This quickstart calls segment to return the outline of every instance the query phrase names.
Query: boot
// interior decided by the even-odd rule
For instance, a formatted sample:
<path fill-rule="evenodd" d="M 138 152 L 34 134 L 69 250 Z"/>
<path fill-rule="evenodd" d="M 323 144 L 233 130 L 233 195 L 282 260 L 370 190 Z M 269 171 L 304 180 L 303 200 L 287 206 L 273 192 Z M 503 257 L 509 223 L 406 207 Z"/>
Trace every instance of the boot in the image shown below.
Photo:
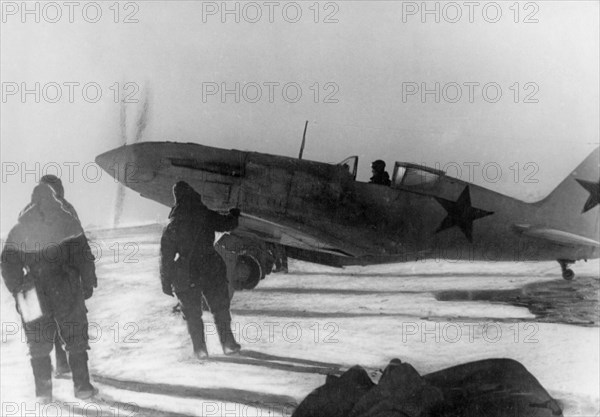
<path fill-rule="evenodd" d="M 233 354 L 238 352 L 241 350 L 241 346 L 237 343 L 232 333 L 231 328 L 231 316 L 229 311 L 225 310 L 214 314 L 215 322 L 217 330 L 224 354 L 227 355 Z"/>
<path fill-rule="evenodd" d="M 194 356 L 201 361 L 207 359 L 209 356 L 206 346 L 205 346 L 195 349 L 194 350 Z"/>
<path fill-rule="evenodd" d="M 35 390 L 38 401 L 44 404 L 50 403 L 52 400 L 52 368 L 50 356 L 48 354 L 47 356 L 35 358 L 31 358 L 30 362 L 32 367 L 35 383 Z"/>
<path fill-rule="evenodd" d="M 76 398 L 85 400 L 89 399 L 98 393 L 98 389 L 92 386 L 89 379 L 88 360 L 88 356 L 86 351 L 81 352 L 69 352 L 68 360 L 71 369 L 74 386 L 74 394 Z"/>
<path fill-rule="evenodd" d="M 65 379 L 70 377 L 71 371 L 68 361 L 66 353 L 62 347 L 60 340 L 57 338 L 55 341 L 55 359 L 56 357 L 54 377 L 58 378 Z"/>
<path fill-rule="evenodd" d="M 192 320 L 190 318 L 186 321 L 189 334 L 191 338 L 195 357 L 201 360 L 209 357 L 206 345 L 204 330 L 204 325 L 201 317 L 198 317 Z"/>

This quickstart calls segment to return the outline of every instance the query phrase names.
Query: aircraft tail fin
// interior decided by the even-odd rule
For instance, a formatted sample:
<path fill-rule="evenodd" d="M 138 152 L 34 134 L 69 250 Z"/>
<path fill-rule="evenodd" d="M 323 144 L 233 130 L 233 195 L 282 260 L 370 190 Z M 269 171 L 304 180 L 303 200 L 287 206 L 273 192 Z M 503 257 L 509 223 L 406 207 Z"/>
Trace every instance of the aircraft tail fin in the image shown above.
<path fill-rule="evenodd" d="M 599 241 L 599 220 L 600 216 L 599 193 L 600 187 L 599 183 L 600 177 L 600 148 L 596 148 L 584 161 L 561 182 L 546 198 L 539 202 L 542 212 L 539 213 L 540 218 L 548 220 L 558 229 Z"/>

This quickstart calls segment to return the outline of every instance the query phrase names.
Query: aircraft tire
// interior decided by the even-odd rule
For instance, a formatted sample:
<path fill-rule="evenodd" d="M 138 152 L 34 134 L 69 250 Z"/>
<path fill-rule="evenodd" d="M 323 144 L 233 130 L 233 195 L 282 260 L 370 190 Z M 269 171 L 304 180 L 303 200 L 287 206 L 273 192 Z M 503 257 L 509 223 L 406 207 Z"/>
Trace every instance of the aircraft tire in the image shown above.
<path fill-rule="evenodd" d="M 565 280 L 570 281 L 575 277 L 574 271 L 570 269 L 566 269 L 563 273 L 562 276 Z"/>

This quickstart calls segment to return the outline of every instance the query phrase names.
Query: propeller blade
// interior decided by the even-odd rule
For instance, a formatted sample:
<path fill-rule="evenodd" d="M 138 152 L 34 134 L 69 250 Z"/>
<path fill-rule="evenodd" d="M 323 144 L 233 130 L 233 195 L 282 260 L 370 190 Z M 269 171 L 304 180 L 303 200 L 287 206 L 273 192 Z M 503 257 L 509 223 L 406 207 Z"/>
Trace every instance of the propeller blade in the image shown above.
<path fill-rule="evenodd" d="M 147 85 L 144 89 L 144 93 L 142 99 L 142 107 L 140 111 L 136 125 L 136 134 L 133 143 L 139 142 L 143 135 L 145 129 L 146 129 L 148 121 L 148 113 L 150 104 L 149 95 L 149 89 Z"/>
<path fill-rule="evenodd" d="M 118 183 L 114 202 L 113 213 L 113 227 L 115 228 L 119 226 L 120 220 L 123 210 L 125 195 L 125 188 L 122 183 Z M 120 145 L 123 146 L 127 145 L 128 140 L 127 129 L 127 107 L 125 102 L 121 99 L 120 104 L 119 122 L 120 130 Z M 126 168 L 124 167 L 114 167 L 120 171 Z"/>
<path fill-rule="evenodd" d="M 115 199 L 115 203 L 113 217 L 113 226 L 114 228 L 118 227 L 120 223 L 120 219 L 122 215 L 123 211 L 125 196 L 125 187 L 120 183 L 118 184 L 117 193 Z"/>
<path fill-rule="evenodd" d="M 135 128 L 135 135 L 131 143 L 138 143 L 142 138 L 148 123 L 148 115 L 150 104 L 150 89 L 146 86 L 143 93 L 141 106 Z M 126 194 L 124 185 L 119 183 L 115 200 L 113 219 L 113 227 L 118 227 L 123 212 Z M 125 145 L 129 142 L 127 132 L 127 110 L 124 101 L 121 101 L 120 114 L 121 144 Z M 121 169 L 126 169 L 126 167 L 118 167 Z"/>
<path fill-rule="evenodd" d="M 125 102 L 122 99 L 120 102 L 120 113 L 119 117 L 120 123 L 120 145 L 123 146 L 127 144 L 127 110 Z"/>

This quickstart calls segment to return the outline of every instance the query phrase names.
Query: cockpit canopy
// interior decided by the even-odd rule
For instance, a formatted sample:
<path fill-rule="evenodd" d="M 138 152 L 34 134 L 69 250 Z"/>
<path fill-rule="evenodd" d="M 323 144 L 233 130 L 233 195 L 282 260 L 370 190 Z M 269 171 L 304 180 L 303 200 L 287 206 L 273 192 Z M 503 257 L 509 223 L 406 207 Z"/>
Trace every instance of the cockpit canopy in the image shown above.
<path fill-rule="evenodd" d="M 356 179 L 358 164 L 358 156 L 350 156 L 338 164 L 339 165 L 347 169 L 350 174 L 351 175 L 355 181 Z"/>
<path fill-rule="evenodd" d="M 444 172 L 439 170 L 409 163 L 396 162 L 392 178 L 392 188 L 427 188 L 435 186 L 443 175 L 444 177 Z"/>
<path fill-rule="evenodd" d="M 441 177 L 446 174 L 442 171 L 416 164 L 401 162 L 396 162 L 394 168 L 393 175 L 391 181 L 391 187 L 396 188 L 429 188 L 435 186 Z M 358 165 L 358 156 L 351 156 L 336 165 L 341 166 L 348 170 L 349 174 L 356 180 Z"/>

